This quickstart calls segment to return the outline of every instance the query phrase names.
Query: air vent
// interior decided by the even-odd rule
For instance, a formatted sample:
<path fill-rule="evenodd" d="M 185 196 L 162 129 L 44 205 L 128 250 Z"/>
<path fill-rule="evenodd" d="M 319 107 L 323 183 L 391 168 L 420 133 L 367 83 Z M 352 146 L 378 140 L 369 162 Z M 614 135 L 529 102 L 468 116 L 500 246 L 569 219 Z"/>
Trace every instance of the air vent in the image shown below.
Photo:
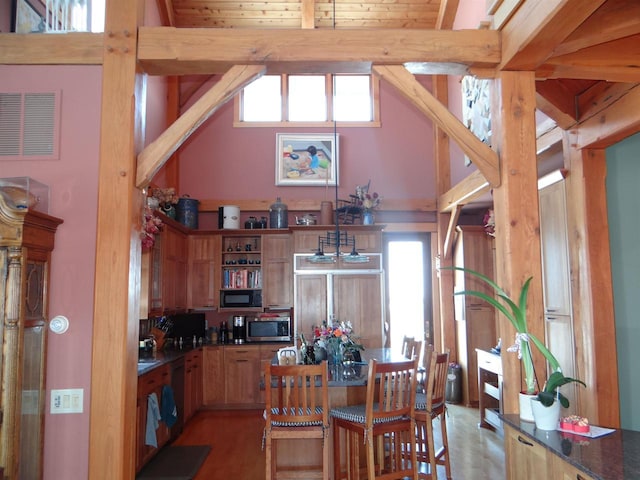
<path fill-rule="evenodd" d="M 0 93 L 0 160 L 58 160 L 60 97 L 60 92 L 47 92 L 45 93 Z"/>

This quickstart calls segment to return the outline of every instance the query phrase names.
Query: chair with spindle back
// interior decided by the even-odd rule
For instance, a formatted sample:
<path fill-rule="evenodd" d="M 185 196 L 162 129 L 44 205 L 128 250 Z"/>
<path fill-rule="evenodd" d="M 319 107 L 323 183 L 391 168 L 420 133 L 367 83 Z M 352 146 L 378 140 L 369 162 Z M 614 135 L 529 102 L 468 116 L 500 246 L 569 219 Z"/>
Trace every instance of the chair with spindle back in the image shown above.
<path fill-rule="evenodd" d="M 322 466 L 302 473 L 299 468 L 295 470 L 296 478 L 314 478 L 329 479 L 329 415 L 327 362 L 323 361 L 318 365 L 273 365 L 269 362 L 265 366 L 265 397 L 266 403 L 264 441 L 266 457 L 266 480 L 281 478 L 292 478 L 289 471 L 278 472 L 277 460 L 276 441 L 283 439 L 320 439 L 322 444 Z"/>

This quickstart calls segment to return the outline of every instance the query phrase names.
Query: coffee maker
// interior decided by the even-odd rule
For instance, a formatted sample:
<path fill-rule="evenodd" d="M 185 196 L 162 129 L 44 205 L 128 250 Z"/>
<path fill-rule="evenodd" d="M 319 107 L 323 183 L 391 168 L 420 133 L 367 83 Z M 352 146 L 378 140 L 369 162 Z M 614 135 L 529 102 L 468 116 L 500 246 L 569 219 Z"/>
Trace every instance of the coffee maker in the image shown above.
<path fill-rule="evenodd" d="M 236 344 L 244 344 L 246 340 L 246 316 L 233 316 L 232 320 L 233 330 L 233 342 Z"/>

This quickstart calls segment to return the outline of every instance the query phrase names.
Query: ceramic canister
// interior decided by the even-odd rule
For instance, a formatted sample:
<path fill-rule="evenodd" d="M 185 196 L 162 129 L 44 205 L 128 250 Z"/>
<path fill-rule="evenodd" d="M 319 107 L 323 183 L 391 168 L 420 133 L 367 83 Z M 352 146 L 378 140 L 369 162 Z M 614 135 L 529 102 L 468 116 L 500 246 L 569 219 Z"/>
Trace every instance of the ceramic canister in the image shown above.
<path fill-rule="evenodd" d="M 223 213 L 223 229 L 240 229 L 240 209 L 238 206 L 230 205 L 226 205 L 222 207 Z"/>

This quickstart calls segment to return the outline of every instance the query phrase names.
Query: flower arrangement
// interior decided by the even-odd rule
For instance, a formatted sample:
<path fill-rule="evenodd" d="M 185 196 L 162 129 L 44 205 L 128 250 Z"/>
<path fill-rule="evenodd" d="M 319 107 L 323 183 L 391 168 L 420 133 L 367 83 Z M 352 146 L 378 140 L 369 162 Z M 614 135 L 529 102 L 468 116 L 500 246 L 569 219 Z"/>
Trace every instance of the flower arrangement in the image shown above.
<path fill-rule="evenodd" d="M 176 191 L 176 189 L 172 187 L 166 188 L 154 188 L 152 191 L 152 197 L 157 198 L 161 206 L 174 205 L 178 203 L 178 197 Z"/>
<path fill-rule="evenodd" d="M 356 337 L 353 333 L 353 328 L 351 322 L 346 322 L 337 322 L 330 326 L 325 323 L 321 326 L 314 327 L 314 342 L 320 346 L 326 348 L 328 352 L 332 351 L 337 353 L 341 350 L 346 351 L 364 350 L 364 346 L 356 341 Z"/>
<path fill-rule="evenodd" d="M 365 211 L 370 211 L 378 207 L 381 203 L 382 199 L 377 192 L 370 193 L 361 189 L 357 189 L 357 195 L 360 204 Z"/>
<path fill-rule="evenodd" d="M 483 218 L 483 222 L 484 230 L 489 236 L 495 237 L 495 218 L 493 209 L 488 209 Z"/>
<path fill-rule="evenodd" d="M 143 222 L 141 236 L 142 248 L 147 250 L 152 248 L 155 242 L 155 235 L 161 231 L 163 224 L 162 220 L 154 214 L 153 210 L 149 206 L 145 206 L 143 214 Z"/>

